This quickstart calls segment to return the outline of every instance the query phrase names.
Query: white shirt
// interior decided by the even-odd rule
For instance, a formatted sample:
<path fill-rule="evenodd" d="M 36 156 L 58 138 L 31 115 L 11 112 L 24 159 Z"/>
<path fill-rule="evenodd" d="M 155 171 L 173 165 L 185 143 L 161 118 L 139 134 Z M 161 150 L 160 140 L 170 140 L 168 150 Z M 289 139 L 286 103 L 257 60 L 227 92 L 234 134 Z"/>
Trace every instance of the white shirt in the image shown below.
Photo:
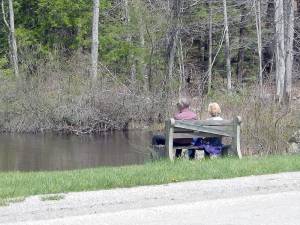
<path fill-rule="evenodd" d="M 223 118 L 219 116 L 215 117 L 211 117 L 206 120 L 223 120 Z"/>

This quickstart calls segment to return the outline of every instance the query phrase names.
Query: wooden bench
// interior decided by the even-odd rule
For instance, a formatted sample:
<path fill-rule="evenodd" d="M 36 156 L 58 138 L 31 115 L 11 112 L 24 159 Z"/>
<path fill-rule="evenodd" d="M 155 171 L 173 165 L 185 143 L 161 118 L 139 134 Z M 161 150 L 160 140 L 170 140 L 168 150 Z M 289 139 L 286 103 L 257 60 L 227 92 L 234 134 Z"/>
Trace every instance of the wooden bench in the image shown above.
<path fill-rule="evenodd" d="M 171 160 L 174 160 L 175 154 L 176 149 L 190 149 L 188 148 L 196 149 L 191 146 L 186 146 L 174 147 L 173 144 L 174 139 L 177 141 L 191 139 L 195 137 L 228 137 L 232 138 L 231 150 L 237 154 L 240 159 L 242 158 L 240 147 L 240 132 L 241 118 L 238 116 L 231 120 L 222 120 L 190 121 L 184 121 L 176 120 L 172 118 L 165 122 L 165 127 L 166 141 L 165 148 L 168 153 Z"/>

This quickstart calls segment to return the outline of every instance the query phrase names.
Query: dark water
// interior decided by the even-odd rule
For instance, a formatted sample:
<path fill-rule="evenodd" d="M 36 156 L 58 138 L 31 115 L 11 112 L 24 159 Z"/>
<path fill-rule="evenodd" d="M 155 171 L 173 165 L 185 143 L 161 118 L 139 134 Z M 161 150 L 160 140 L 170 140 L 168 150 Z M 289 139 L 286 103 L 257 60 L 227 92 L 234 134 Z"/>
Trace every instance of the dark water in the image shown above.
<path fill-rule="evenodd" d="M 151 136 L 150 132 L 134 131 L 128 132 L 115 132 L 98 135 L 88 136 L 63 135 L 47 134 L 24 134 L 20 135 L 0 134 L 0 171 L 34 171 L 57 170 L 65 170 L 85 168 L 90 168 L 102 166 L 115 166 L 135 164 L 141 164 L 150 158 L 150 154 L 146 147 L 149 146 L 149 141 Z"/>

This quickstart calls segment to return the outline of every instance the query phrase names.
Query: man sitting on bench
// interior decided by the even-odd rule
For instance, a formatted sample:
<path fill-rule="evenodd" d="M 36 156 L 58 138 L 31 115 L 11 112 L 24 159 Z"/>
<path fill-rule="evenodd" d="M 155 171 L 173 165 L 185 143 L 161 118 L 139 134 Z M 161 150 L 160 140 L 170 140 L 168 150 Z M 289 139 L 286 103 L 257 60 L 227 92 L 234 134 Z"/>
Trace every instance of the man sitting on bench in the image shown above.
<path fill-rule="evenodd" d="M 177 106 L 178 112 L 174 115 L 174 119 L 177 120 L 197 120 L 197 114 L 189 109 L 190 105 L 190 99 L 186 97 L 182 97 L 177 104 Z M 152 139 L 152 145 L 165 145 L 165 139 L 166 141 L 165 135 L 154 135 Z M 174 146 L 178 146 L 178 147 L 186 145 L 186 143 L 178 142 L 177 144 L 175 140 L 174 142 Z M 181 155 L 181 151 L 182 150 L 178 149 L 176 151 L 176 157 L 178 157 Z M 189 150 L 189 157 L 191 152 Z"/>

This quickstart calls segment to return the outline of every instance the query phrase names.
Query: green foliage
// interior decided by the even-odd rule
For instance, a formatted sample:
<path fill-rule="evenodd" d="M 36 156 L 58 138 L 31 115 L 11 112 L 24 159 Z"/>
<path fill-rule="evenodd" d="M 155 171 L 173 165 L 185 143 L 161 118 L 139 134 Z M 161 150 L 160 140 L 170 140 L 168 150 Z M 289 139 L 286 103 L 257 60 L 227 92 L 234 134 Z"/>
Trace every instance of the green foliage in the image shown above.
<path fill-rule="evenodd" d="M 120 24 L 121 25 L 117 25 L 107 26 L 102 30 L 102 34 L 103 34 L 100 38 L 100 45 L 101 55 L 103 56 L 103 60 L 104 60 L 110 63 L 113 62 L 117 62 L 121 60 L 125 60 L 128 55 L 134 51 L 133 45 L 122 38 L 122 34 L 123 36 L 125 32 L 125 27 Z"/>
<path fill-rule="evenodd" d="M 63 49 L 66 51 L 75 50 L 79 48 L 90 48 L 90 43 L 92 15 L 92 1 L 87 1 L 81 0 L 77 1 L 67 0 L 40 0 L 36 1 L 24 0 L 14 2 L 16 32 L 19 48 L 24 48 L 31 47 L 35 45 L 40 45 L 42 46 L 41 50 L 47 51 L 51 51 L 55 48 Z M 111 1 L 109 0 L 102 1 L 100 6 L 103 11 L 111 7 Z M 4 37 L 1 33 L 0 37 Z"/>
<path fill-rule="evenodd" d="M 200 4 L 196 9 L 196 11 L 195 15 L 196 15 L 198 19 L 208 19 L 209 14 L 208 9 L 208 8 L 202 6 L 204 5 Z"/>
<path fill-rule="evenodd" d="M 0 75 L 3 74 L 5 76 L 11 76 L 13 73 L 13 71 L 8 67 L 9 63 L 6 57 L 2 57 L 1 59 L 0 57 Z"/>
<path fill-rule="evenodd" d="M 93 6 L 91 1 L 87 1 L 81 0 L 77 1 L 67 0 L 40 0 L 36 1 L 24 0 L 14 1 L 16 33 L 19 49 L 22 57 L 27 57 L 23 54 L 23 50 L 34 49 L 37 57 L 46 56 L 57 49 L 61 50 L 69 55 L 79 49 L 90 52 L 91 36 L 92 12 Z M 141 15 L 141 10 L 146 12 L 143 4 L 139 2 L 133 2 L 130 10 L 131 24 L 125 24 L 123 17 L 124 12 L 122 8 L 116 7 L 116 3 L 111 0 L 105 0 L 100 2 L 100 21 L 99 25 L 100 31 L 100 59 L 111 66 L 115 66 L 122 68 L 119 72 L 124 72 L 127 70 L 129 61 L 146 55 L 145 50 L 140 47 L 139 34 L 140 16 L 147 16 L 142 19 L 146 20 L 149 15 L 145 14 Z M 0 32 L 0 39 L 6 40 L 7 31 L 3 29 Z M 1 46 L 1 50 L 8 49 L 8 44 Z M 107 14 L 107 12 L 114 13 L 113 16 Z M 8 54 L 4 50 L 1 55 Z M 132 36 L 129 42 L 127 37 Z M 134 56 L 130 60 L 129 56 Z"/>
<path fill-rule="evenodd" d="M 72 50 L 81 47 L 85 47 L 83 41 L 87 36 L 89 30 L 87 29 L 91 19 L 91 9 L 92 7 L 91 2 L 82 1 L 60 0 L 41 0 L 33 2 L 28 0 L 18 1 L 15 7 L 17 34 L 18 39 L 21 44 L 26 47 L 40 42 L 44 47 L 44 48 L 49 50 L 54 47 L 58 47 Z"/>

